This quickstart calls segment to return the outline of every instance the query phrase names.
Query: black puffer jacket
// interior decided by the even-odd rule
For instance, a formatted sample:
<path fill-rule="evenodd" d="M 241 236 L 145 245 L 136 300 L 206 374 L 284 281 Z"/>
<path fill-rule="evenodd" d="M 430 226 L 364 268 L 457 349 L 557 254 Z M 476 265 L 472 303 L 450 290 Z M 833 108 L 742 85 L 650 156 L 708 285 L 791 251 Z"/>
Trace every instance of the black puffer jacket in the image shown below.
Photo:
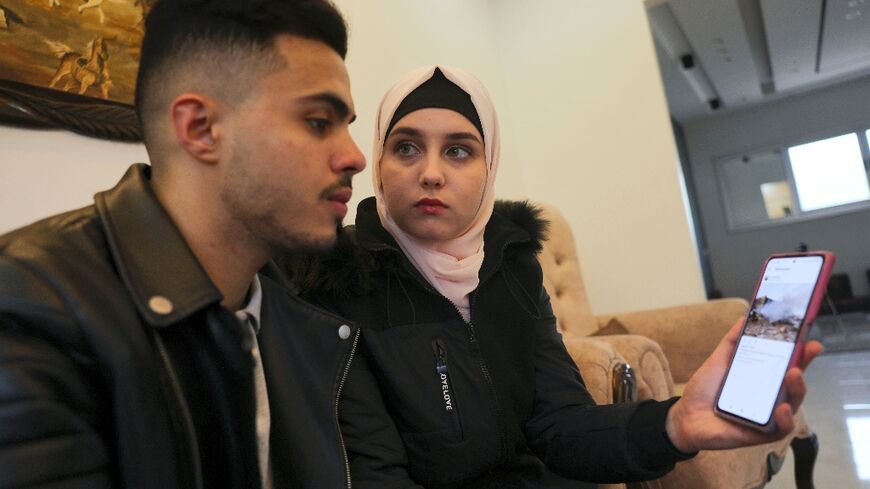
<path fill-rule="evenodd" d="M 485 231 L 485 255 L 478 288 L 471 294 L 471 322 L 467 324 L 448 300 L 436 292 L 402 254 L 393 239 L 380 224 L 373 198 L 360 203 L 355 226 L 335 256 L 318 259 L 296 274 L 308 298 L 357 323 L 362 329 L 362 347 L 351 369 L 340 413 L 356 488 L 427 487 L 520 487 L 575 488 L 587 486 L 575 480 L 605 482 L 650 479 L 666 473 L 681 457 L 664 435 L 664 422 L 670 401 L 596 407 L 559 336 L 537 258 L 545 228 L 537 210 L 525 203 L 499 203 Z"/>

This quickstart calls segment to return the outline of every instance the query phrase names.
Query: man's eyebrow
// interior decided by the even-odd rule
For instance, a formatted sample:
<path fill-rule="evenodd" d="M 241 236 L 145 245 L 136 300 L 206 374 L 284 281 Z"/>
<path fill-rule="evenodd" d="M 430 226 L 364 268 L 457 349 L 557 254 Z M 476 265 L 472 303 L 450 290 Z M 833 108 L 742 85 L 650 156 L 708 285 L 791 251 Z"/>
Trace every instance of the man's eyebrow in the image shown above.
<path fill-rule="evenodd" d="M 304 102 L 319 102 L 328 104 L 338 115 L 340 119 L 349 119 L 347 123 L 352 123 L 356 118 L 356 114 L 351 114 L 350 108 L 342 98 L 332 93 L 326 92 L 303 97 L 300 99 Z"/>

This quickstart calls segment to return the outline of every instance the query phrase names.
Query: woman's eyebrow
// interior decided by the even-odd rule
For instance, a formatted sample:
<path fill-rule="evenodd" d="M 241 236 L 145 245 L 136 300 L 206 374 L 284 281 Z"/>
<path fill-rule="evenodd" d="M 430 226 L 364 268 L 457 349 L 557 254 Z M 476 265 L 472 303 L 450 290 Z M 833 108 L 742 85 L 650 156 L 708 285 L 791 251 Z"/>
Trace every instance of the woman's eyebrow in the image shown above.
<path fill-rule="evenodd" d="M 456 133 L 451 133 L 446 136 L 446 139 L 451 140 L 471 140 L 476 142 L 482 144 L 482 143 L 478 137 L 472 133 L 468 132 L 460 132 Z"/>
<path fill-rule="evenodd" d="M 413 128 L 405 126 L 394 127 L 389 136 L 390 138 L 398 134 L 414 137 L 421 137 L 422 133 L 420 130 Z"/>
<path fill-rule="evenodd" d="M 418 138 L 423 137 L 423 132 L 420 130 L 412 127 L 404 126 L 398 126 L 392 130 L 388 138 L 389 139 L 397 135 L 401 135 Z M 457 132 L 453 133 L 449 133 L 445 135 L 445 139 L 451 141 L 469 140 L 482 144 L 479 138 L 475 134 L 468 132 Z"/>

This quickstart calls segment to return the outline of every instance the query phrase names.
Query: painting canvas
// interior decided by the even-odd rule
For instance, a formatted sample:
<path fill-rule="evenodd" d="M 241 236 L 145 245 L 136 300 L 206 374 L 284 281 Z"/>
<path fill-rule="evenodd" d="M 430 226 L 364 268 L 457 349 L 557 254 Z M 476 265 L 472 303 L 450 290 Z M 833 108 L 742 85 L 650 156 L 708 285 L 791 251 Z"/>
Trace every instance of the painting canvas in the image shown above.
<path fill-rule="evenodd" d="M 9 104 L 9 99 L 20 98 L 12 107 L 21 110 L 29 108 L 32 116 L 45 118 L 60 110 L 59 118 L 68 122 L 82 115 L 92 124 L 130 122 L 141 38 L 143 34 L 145 16 L 152 0 L 0 0 L 0 79 L 4 90 L 0 94 Z"/>

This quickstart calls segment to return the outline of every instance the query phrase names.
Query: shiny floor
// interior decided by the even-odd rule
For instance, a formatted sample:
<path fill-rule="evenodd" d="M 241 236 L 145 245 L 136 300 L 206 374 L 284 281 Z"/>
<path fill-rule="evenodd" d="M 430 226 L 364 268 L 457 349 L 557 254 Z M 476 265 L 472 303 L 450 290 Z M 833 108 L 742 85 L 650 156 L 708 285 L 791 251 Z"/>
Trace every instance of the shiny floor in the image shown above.
<path fill-rule="evenodd" d="M 804 407 L 808 423 L 818 436 L 821 445 L 814 476 L 816 489 L 870 489 L 870 349 L 861 351 L 825 353 L 815 360 L 805 375 L 809 391 Z M 781 470 L 766 487 L 765 489 L 794 489 L 793 458 L 790 453 Z"/>

